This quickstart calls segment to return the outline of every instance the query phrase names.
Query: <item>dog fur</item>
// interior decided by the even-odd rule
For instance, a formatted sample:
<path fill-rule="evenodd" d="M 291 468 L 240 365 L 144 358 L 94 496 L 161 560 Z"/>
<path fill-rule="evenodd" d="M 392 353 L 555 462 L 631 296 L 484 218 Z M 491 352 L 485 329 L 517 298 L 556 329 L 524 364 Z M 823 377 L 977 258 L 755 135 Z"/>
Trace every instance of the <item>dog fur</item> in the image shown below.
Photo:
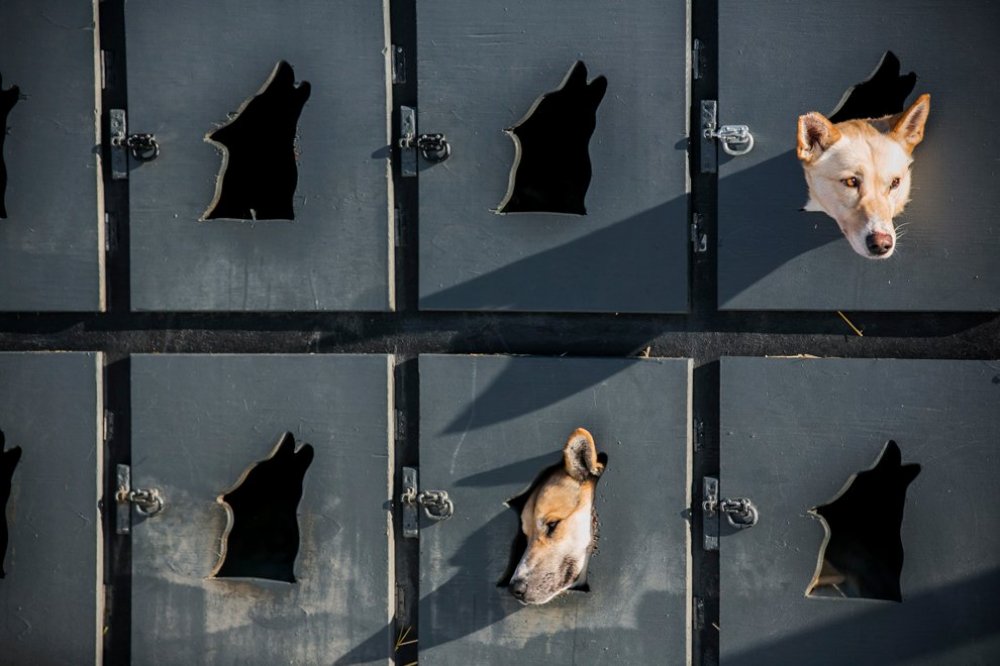
<path fill-rule="evenodd" d="M 896 232 L 892 219 L 902 212 L 910 197 L 912 152 L 922 140 L 930 108 L 930 96 L 924 93 L 903 113 L 878 119 L 850 120 L 834 124 L 817 111 L 798 117 L 797 154 L 802 163 L 809 188 L 809 198 L 804 210 L 824 212 L 835 220 L 855 252 L 869 259 L 888 259 L 896 248 Z"/>
<path fill-rule="evenodd" d="M 604 465 L 599 458 L 593 437 L 586 429 L 578 428 L 570 436 L 563 449 L 563 465 L 554 467 L 532 490 L 521 511 L 521 528 L 527 539 L 527 547 L 510 580 L 509 590 L 522 604 L 544 604 L 565 590 L 578 586 L 585 581 L 587 565 L 596 541 L 596 514 L 594 510 L 594 497 L 597 480 L 604 471 Z"/>

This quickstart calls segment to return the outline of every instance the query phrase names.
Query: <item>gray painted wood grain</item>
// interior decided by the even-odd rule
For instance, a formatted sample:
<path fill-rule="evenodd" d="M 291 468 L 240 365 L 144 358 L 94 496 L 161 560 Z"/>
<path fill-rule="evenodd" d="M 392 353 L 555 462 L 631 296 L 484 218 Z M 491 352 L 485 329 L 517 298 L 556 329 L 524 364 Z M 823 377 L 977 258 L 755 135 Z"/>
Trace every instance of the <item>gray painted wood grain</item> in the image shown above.
<path fill-rule="evenodd" d="M 335 3 L 305 0 L 288 3 L 183 1 L 166 4 L 149 0 L 130 0 L 126 8 L 131 132 L 154 132 L 162 149 L 157 160 L 132 169 L 130 177 L 131 213 L 132 308 L 142 310 L 385 310 L 391 307 L 389 257 L 393 247 L 388 209 L 386 92 L 382 4 L 378 3 Z M 198 220 L 213 199 L 222 154 L 202 139 L 262 87 L 277 62 L 283 59 L 293 65 L 296 79 L 311 82 L 312 91 L 298 124 L 298 184 L 294 199 L 295 221 Z"/>
<path fill-rule="evenodd" d="M 1000 307 L 1000 273 L 995 269 L 1000 251 L 1000 199 L 995 170 L 1000 137 L 982 129 L 992 123 L 994 110 L 1000 103 L 1000 89 L 984 73 L 983 64 L 1000 62 L 996 28 L 1000 23 L 1000 6 L 995 3 L 893 0 L 879 3 L 877 12 L 864 0 L 834 3 L 781 0 L 749 3 L 726 0 L 720 2 L 719 109 L 721 123 L 749 124 L 757 142 L 753 151 L 745 157 L 729 158 L 720 152 L 719 189 L 719 304 L 722 309 L 825 310 L 997 311 Z M 870 262 L 852 252 L 833 220 L 822 213 L 798 212 L 806 200 L 806 185 L 794 151 L 797 116 L 812 110 L 830 114 L 848 87 L 865 79 L 887 49 L 899 56 L 903 72 L 915 71 L 919 78 L 909 102 L 925 91 L 933 96 L 924 142 L 915 149 L 912 202 L 896 222 L 908 224 L 893 257 L 883 262 Z"/>
<path fill-rule="evenodd" d="M 444 523 L 423 522 L 420 537 L 420 661 L 425 664 L 603 664 L 686 663 L 688 590 L 686 567 L 688 530 L 684 515 L 687 504 L 690 363 L 686 360 L 652 360 L 421 356 L 420 488 L 447 490 L 455 503 L 455 517 Z M 600 542 L 589 566 L 590 593 L 569 592 L 542 606 L 524 607 L 496 583 L 504 573 L 519 526 L 518 516 L 503 503 L 524 490 L 544 468 L 561 461 L 561 450 L 571 430 L 587 426 L 610 461 L 598 485 L 596 505 L 600 519 Z"/>
<path fill-rule="evenodd" d="M 7 219 L 0 219 L 0 311 L 95 311 L 103 309 L 101 216 L 98 209 L 98 164 L 96 110 L 94 3 L 90 0 L 62 0 L 42 4 L 28 0 L 6 0 L 0 4 L 0 70 L 5 88 L 16 84 L 26 98 L 19 101 L 8 116 L 9 133 L 3 147 L 8 176 L 6 195 Z"/>
<path fill-rule="evenodd" d="M 12 489 L 6 512 L 9 529 L 9 542 L 4 568 L 7 574 L 0 582 L 0 662 L 8 664 L 39 664 L 62 666 L 100 663 L 103 592 L 102 531 L 98 506 L 103 458 L 99 416 L 102 412 L 101 355 L 96 353 L 0 353 L 0 429 L 5 433 L 7 450 L 19 446 L 23 452 L 12 477 Z"/>
<path fill-rule="evenodd" d="M 903 360 L 801 360 L 728 358 L 721 363 L 721 492 L 724 497 L 749 497 L 760 509 L 760 523 L 751 529 L 721 537 L 721 663 L 727 666 L 774 664 L 992 664 L 1000 660 L 1000 637 L 994 611 L 1000 588 L 1000 538 L 992 508 L 1000 503 L 998 443 L 1000 439 L 1000 364 L 993 362 Z M 922 470 L 907 491 L 901 534 L 904 551 L 901 603 L 858 600 L 804 598 L 814 571 L 825 529 L 805 511 L 833 498 L 852 474 L 871 467 L 888 438 L 898 442 L 904 463 L 920 463 Z"/>
<path fill-rule="evenodd" d="M 686 196 L 687 23 L 685 2 L 576 3 L 571 7 L 548 0 L 480 4 L 473 12 L 458 0 L 440 0 L 418 6 L 419 132 L 444 132 L 453 146 L 452 157 L 439 165 L 420 165 L 420 307 L 431 310 L 686 312 L 688 302 Z M 500 216 L 490 212 L 503 200 L 515 154 L 514 142 L 501 132 L 521 119 L 539 96 L 557 88 L 575 60 L 584 60 L 591 77 L 606 75 L 609 89 L 597 112 L 597 126 L 589 146 L 594 175 L 586 198 L 587 216 L 527 213 Z"/>
<path fill-rule="evenodd" d="M 392 464 L 389 426 L 391 367 L 387 356 L 251 356 L 141 355 L 132 358 L 132 471 L 134 487 L 160 489 L 166 505 L 162 513 L 133 523 L 133 581 L 132 662 L 138 664 L 223 664 L 330 663 L 362 643 L 367 645 L 352 664 L 386 664 L 390 653 L 389 619 L 394 607 L 390 594 L 391 541 L 386 504 Z M 294 584 L 248 579 L 208 579 L 216 563 L 227 514 L 215 497 L 230 489 L 248 466 L 266 457 L 285 430 L 315 448 L 315 457 L 306 474 L 298 513 L 301 536 Z"/>

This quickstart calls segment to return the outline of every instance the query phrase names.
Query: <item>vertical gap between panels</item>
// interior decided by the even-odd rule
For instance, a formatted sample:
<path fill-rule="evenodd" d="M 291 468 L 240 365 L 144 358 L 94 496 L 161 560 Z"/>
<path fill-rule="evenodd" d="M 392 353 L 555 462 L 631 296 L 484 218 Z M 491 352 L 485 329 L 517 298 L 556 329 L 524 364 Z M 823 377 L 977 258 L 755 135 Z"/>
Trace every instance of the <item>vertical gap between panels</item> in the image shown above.
<path fill-rule="evenodd" d="M 701 173 L 700 106 L 702 100 L 718 99 L 718 0 L 690 0 L 690 17 L 691 74 L 689 102 L 689 127 L 690 223 L 698 225 L 691 238 L 694 242 L 697 233 L 705 235 L 704 249 L 692 241 L 690 281 L 691 324 L 699 330 L 716 330 L 719 320 L 717 290 L 717 204 L 718 184 L 717 173 Z M 692 377 L 693 444 L 691 476 L 691 524 L 690 559 L 693 603 L 691 633 L 692 663 L 702 666 L 717 666 L 719 662 L 719 551 L 705 551 L 702 517 L 702 479 L 706 476 L 718 477 L 720 466 L 719 435 L 720 410 L 719 406 L 720 350 L 708 348 L 709 353 L 694 359 L 695 367 Z"/>
<path fill-rule="evenodd" d="M 104 381 L 104 483 L 102 500 L 105 553 L 104 577 L 105 605 L 103 640 L 103 665 L 116 666 L 130 663 L 131 637 L 132 544 L 130 535 L 119 535 L 116 531 L 116 468 L 118 464 L 131 465 L 131 442 L 130 437 L 131 411 L 130 360 L 127 354 L 105 356 Z"/>

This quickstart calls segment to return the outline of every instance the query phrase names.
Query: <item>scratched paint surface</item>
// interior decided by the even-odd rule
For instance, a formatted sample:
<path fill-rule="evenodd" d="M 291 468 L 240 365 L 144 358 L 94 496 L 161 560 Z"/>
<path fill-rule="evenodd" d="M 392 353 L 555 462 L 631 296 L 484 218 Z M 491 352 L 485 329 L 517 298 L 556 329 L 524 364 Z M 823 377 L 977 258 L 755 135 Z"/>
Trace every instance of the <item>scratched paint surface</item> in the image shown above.
<path fill-rule="evenodd" d="M 132 661 L 138 664 L 327 664 L 375 635 L 355 664 L 383 663 L 389 651 L 387 624 L 391 614 L 389 567 L 391 543 L 387 526 L 390 369 L 387 356 L 144 356 L 132 357 L 132 430 L 133 486 L 159 489 L 166 503 L 163 512 L 133 525 L 133 584 Z M 266 457 L 286 429 L 315 449 L 298 508 L 300 544 L 293 583 L 248 579 L 208 579 L 218 557 L 227 512 L 215 501 L 252 462 Z"/>
<path fill-rule="evenodd" d="M 686 519 L 689 362 L 683 360 L 574 359 L 448 356 L 420 356 L 421 413 L 421 488 L 447 490 L 455 503 L 455 516 L 445 523 L 424 523 L 421 532 L 420 662 L 429 665 L 485 663 L 608 664 L 685 663 L 688 594 L 685 559 L 688 548 Z M 506 590 L 495 586 L 507 566 L 511 545 L 519 527 L 518 517 L 502 503 L 525 489 L 544 467 L 559 462 L 566 437 L 577 425 L 589 428 L 610 460 L 596 491 L 601 535 L 589 568 L 590 593 L 570 592 L 543 606 L 522 607 Z"/>
<path fill-rule="evenodd" d="M 452 144 L 453 156 L 439 164 L 423 163 L 419 177 L 420 308 L 427 310 L 504 310 L 560 312 L 678 312 L 688 310 L 688 240 L 686 162 L 688 55 L 686 3 L 679 0 L 577 1 L 571 6 L 549 0 L 515 0 L 480 3 L 470 12 L 464 0 L 434 0 L 417 6 L 418 124 L 421 132 L 443 132 Z M 586 192 L 586 216 L 544 213 L 495 214 L 491 212 L 505 196 L 516 149 L 503 130 L 517 124 L 540 95 L 556 89 L 574 61 L 584 60 L 591 77 L 605 75 L 609 87 L 597 111 L 596 128 L 587 145 L 593 174 Z"/>
<path fill-rule="evenodd" d="M 0 580 L 0 663 L 70 666 L 96 663 L 100 622 L 100 604 L 103 596 L 99 543 L 101 535 L 98 507 L 98 474 L 102 460 L 97 417 L 101 408 L 100 353 L 0 353 L 0 428 L 4 432 L 8 449 L 18 445 L 23 452 L 13 476 L 11 494 L 7 507 L 9 541 L 4 568 L 7 576 Z"/>
<path fill-rule="evenodd" d="M 161 144 L 161 157 L 130 172 L 132 305 L 137 310 L 305 311 L 390 309 L 390 234 L 383 9 L 380 2 L 327 2 L 320 0 L 248 4 L 241 0 L 159 2 L 155 0 L 130 0 L 125 6 L 130 127 L 134 131 L 155 132 Z M 311 82 L 311 92 L 297 122 L 297 182 L 293 198 L 294 220 L 217 220 L 198 222 L 213 198 L 220 162 L 218 150 L 203 140 L 260 87 L 281 59 L 292 63 L 296 80 Z"/>
<path fill-rule="evenodd" d="M 986 664 L 1000 661 L 1000 643 L 994 611 L 1000 590 L 1000 535 L 992 508 L 1000 503 L 998 443 L 1000 439 L 1000 363 L 967 361 L 728 358 L 721 362 L 721 496 L 750 498 L 761 512 L 759 525 L 721 538 L 721 664 L 747 666 L 762 664 Z M 808 510 L 833 498 L 852 474 L 870 467 L 889 439 L 897 441 L 905 462 L 921 464 L 920 475 L 907 487 L 901 534 L 903 548 L 902 603 L 855 600 L 805 598 L 825 534 L 821 523 L 807 515 Z"/>
<path fill-rule="evenodd" d="M 1000 25 L 1000 3 L 970 2 L 957 12 L 953 3 L 883 0 L 874 16 L 867 0 L 774 1 L 765 3 L 720 2 L 719 23 L 719 115 L 724 124 L 747 124 L 756 138 L 753 152 L 737 158 L 720 153 L 718 193 L 719 307 L 728 310 L 1000 311 L 1000 272 L 995 269 L 1000 250 L 1000 188 L 994 187 L 1000 142 L 997 133 L 981 131 L 1000 104 L 1000 86 L 982 84 L 980 63 L 1000 63 L 1000 45 L 995 26 Z M 933 96 L 924 140 L 914 151 L 912 200 L 896 223 L 905 224 L 893 258 L 878 262 L 866 260 L 852 252 L 833 219 L 822 213 L 799 212 L 807 197 L 802 169 L 794 153 L 797 116 L 810 111 L 833 113 L 846 89 L 867 78 L 887 49 L 899 57 L 903 73 L 916 72 L 917 80 L 909 104 L 922 92 Z"/>
<path fill-rule="evenodd" d="M 100 277 L 103 246 L 99 236 L 97 135 L 95 90 L 94 7 L 92 0 L 68 0 L 40 3 L 23 0 L 0 1 L 0 70 L 5 88 L 17 84 L 23 97 L 6 118 L 10 132 L 3 144 L 7 174 L 6 203 L 7 219 L 0 220 L 0 311 L 98 311 L 102 306 Z"/>

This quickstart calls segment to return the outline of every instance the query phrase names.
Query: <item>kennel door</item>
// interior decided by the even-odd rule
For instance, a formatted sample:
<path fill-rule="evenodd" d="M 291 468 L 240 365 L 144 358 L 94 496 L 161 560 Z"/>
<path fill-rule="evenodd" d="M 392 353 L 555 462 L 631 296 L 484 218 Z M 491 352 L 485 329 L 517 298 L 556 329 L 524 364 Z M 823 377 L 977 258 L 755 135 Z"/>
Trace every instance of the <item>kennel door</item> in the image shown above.
<path fill-rule="evenodd" d="M 719 307 L 726 310 L 997 311 L 1000 307 L 1000 273 L 994 269 L 1000 252 L 1000 190 L 995 186 L 1000 134 L 983 129 L 992 125 L 994 109 L 1000 106 L 1000 87 L 992 84 L 981 64 L 1000 62 L 1000 48 L 995 29 L 1000 23 L 1000 4 L 972 3 L 959 9 L 947 2 L 914 3 L 897 0 L 880 3 L 877 12 L 864 0 L 833 3 L 810 0 L 803 2 L 721 3 L 719 18 L 719 123 L 749 125 L 756 143 L 749 155 L 733 158 L 719 150 Z M 795 151 L 797 116 L 814 110 L 830 115 L 848 88 L 867 79 L 887 50 L 898 56 L 903 74 L 915 71 L 918 81 L 905 103 L 910 104 L 922 93 L 931 93 L 932 101 L 924 141 L 914 149 L 912 200 L 896 224 L 905 224 L 895 255 L 884 261 L 871 261 L 853 253 L 834 221 L 823 213 L 798 211 L 806 203 L 807 189 Z"/>
<path fill-rule="evenodd" d="M 132 511 L 132 664 L 224 664 L 331 663 L 350 655 L 352 664 L 385 664 L 391 650 L 388 626 L 393 607 L 389 499 L 391 460 L 390 409 L 391 365 L 387 356 L 285 355 L 141 355 L 132 357 L 132 488 L 158 491 L 164 504 L 161 512 L 147 516 Z M 248 511 L 244 524 L 273 526 L 265 511 L 285 494 L 287 466 L 262 476 L 244 472 L 270 455 L 283 432 L 292 432 L 298 448 L 310 444 L 315 455 L 306 469 L 296 513 L 299 547 L 294 562 L 294 582 L 278 581 L 272 576 L 211 577 L 220 557 L 228 512 L 215 498 L 238 487 L 255 488 L 250 499 L 264 497 L 262 512 Z M 267 562 L 285 542 L 278 538 L 287 528 L 282 525 L 263 531 L 261 548 L 250 548 L 230 537 L 226 556 L 247 552 L 246 562 Z M 233 536 L 243 513 L 234 511 Z"/>
<path fill-rule="evenodd" d="M 95 353 L 0 353 L 0 424 L 6 453 L 0 460 L 0 521 L 5 521 L 8 537 L 6 545 L 0 538 L 0 556 L 5 574 L 0 580 L 0 661 L 6 664 L 82 665 L 102 663 L 101 655 L 104 602 L 101 517 L 98 505 L 101 495 L 103 452 L 102 355 Z M 3 495 L 9 481 L 9 498 Z"/>
<path fill-rule="evenodd" d="M 687 2 L 642 0 L 621 5 L 587 0 L 568 5 L 547 0 L 482 3 L 472 12 L 462 0 L 438 0 L 417 5 L 418 134 L 443 133 L 453 151 L 446 161 L 433 163 L 416 156 L 419 185 L 419 294 L 421 310 L 477 310 L 625 312 L 685 312 L 688 307 L 688 243 L 686 165 L 688 55 Z M 540 95 L 557 90 L 576 60 L 585 63 L 587 80 L 606 76 L 607 90 L 596 111 L 596 127 L 588 145 L 593 174 L 585 198 L 586 215 L 530 212 L 494 214 L 505 197 L 515 156 L 514 141 L 502 131 L 520 122 Z M 524 160 L 552 158 L 558 163 L 537 167 L 546 177 L 534 193 L 547 201 L 557 199 L 563 182 L 574 192 L 584 158 L 577 157 L 578 139 L 572 138 L 569 146 L 525 143 Z M 560 136 L 560 130 L 584 123 L 591 106 L 580 98 L 547 114 L 539 132 L 546 137 Z M 546 209 L 567 209 L 561 204 L 546 203 Z"/>
<path fill-rule="evenodd" d="M 721 368 L 721 497 L 748 497 L 759 509 L 759 524 L 747 530 L 723 530 L 720 547 L 721 663 L 727 666 L 770 664 L 986 664 L 1000 661 L 1000 637 L 995 619 L 996 598 L 1000 592 L 1000 542 L 991 508 L 1000 502 L 1000 491 L 995 481 L 1000 470 L 996 449 L 1000 436 L 1000 366 L 992 362 L 905 360 L 821 360 L 726 358 Z M 806 598 L 805 593 L 815 571 L 825 530 L 807 511 L 832 500 L 852 475 L 872 467 L 888 439 L 898 443 L 903 465 L 918 463 L 922 469 L 906 490 L 900 537 L 903 549 L 901 603 L 855 598 Z M 892 481 L 876 484 L 870 501 L 852 503 L 845 526 L 877 520 L 899 500 Z M 868 557 L 864 562 L 880 566 L 883 560 Z M 839 532 L 833 528 L 830 549 Z M 838 547 L 840 553 L 860 551 Z"/>
<path fill-rule="evenodd" d="M 5 204 L 6 219 L 0 218 L 0 311 L 96 311 L 104 309 L 102 269 L 104 220 L 99 209 L 99 167 L 97 98 L 100 88 L 95 76 L 95 3 L 90 0 L 72 0 L 53 3 L 0 2 L 0 134 L 0 161 L 0 204 Z M 6 191 L 2 186 L 4 166 L 6 171 Z"/>
<path fill-rule="evenodd" d="M 153 133 L 161 149 L 157 159 L 132 166 L 130 184 L 131 305 L 134 310 L 316 311 L 320 310 L 391 310 L 389 257 L 393 249 L 387 179 L 388 151 L 384 20 L 382 3 L 304 0 L 276 3 L 129 0 L 125 8 L 130 132 Z M 237 117 L 242 105 L 260 91 L 280 60 L 291 64 L 295 81 L 309 82 L 310 92 L 296 124 L 286 114 L 297 94 L 279 85 L 275 106 L 260 106 L 244 117 L 243 143 L 228 167 L 252 186 L 235 188 L 236 196 L 254 196 L 238 214 L 264 216 L 257 194 L 286 195 L 292 177 L 294 219 L 201 219 L 212 204 L 223 156 L 217 148 L 204 140 L 207 134 Z M 286 147 L 291 132 L 296 135 L 294 160 Z M 269 152 L 277 139 L 286 140 L 281 151 Z"/>
<path fill-rule="evenodd" d="M 564 359 L 426 355 L 420 357 L 420 489 L 446 490 L 454 503 L 454 517 L 438 523 L 421 514 L 420 553 L 419 660 L 426 665 L 542 663 L 555 664 L 599 664 L 686 663 L 689 592 L 687 582 L 688 529 L 684 513 L 688 503 L 689 400 L 690 364 L 689 360 Z M 525 490 L 542 470 L 561 461 L 563 444 L 576 427 L 587 427 L 610 459 L 596 489 L 600 539 L 589 568 L 590 592 L 567 592 L 543 606 L 523 606 L 498 584 L 508 566 L 520 519 L 504 502 Z"/>

